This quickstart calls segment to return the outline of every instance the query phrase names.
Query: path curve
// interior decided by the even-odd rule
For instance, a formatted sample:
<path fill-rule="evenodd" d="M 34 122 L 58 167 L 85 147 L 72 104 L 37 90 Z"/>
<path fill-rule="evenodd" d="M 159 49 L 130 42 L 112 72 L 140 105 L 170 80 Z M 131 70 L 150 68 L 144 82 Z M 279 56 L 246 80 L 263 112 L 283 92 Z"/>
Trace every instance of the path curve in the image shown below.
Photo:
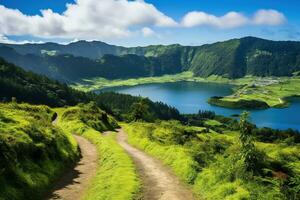
<path fill-rule="evenodd" d="M 97 161 L 98 157 L 96 147 L 86 139 L 78 135 L 74 135 L 75 138 L 80 148 L 82 157 L 75 167 L 75 168 L 69 171 L 61 177 L 55 185 L 53 190 L 54 192 L 46 199 L 51 200 L 57 199 L 68 200 L 77 200 L 81 199 L 89 184 L 91 179 L 96 173 L 97 165 Z"/>
<path fill-rule="evenodd" d="M 193 198 L 192 192 L 190 191 L 188 187 L 181 183 L 181 181 L 166 167 L 161 164 L 161 162 L 153 158 L 142 151 L 132 146 L 127 143 L 127 135 L 123 129 L 118 129 L 117 139 L 118 143 L 122 146 L 133 159 L 136 165 L 139 174 L 142 180 L 143 184 L 143 200 L 192 200 Z"/>

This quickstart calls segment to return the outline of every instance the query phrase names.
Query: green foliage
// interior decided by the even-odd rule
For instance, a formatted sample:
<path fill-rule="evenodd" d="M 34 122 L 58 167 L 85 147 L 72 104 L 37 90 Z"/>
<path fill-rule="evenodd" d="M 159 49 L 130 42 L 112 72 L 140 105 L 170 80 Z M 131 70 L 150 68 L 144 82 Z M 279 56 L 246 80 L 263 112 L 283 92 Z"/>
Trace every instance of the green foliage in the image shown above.
<path fill-rule="evenodd" d="M 96 96 L 95 101 L 98 106 L 107 111 L 111 114 L 117 117 L 118 119 L 123 120 L 131 121 L 133 116 L 132 117 L 132 113 L 134 108 L 133 105 L 140 105 L 142 101 L 143 111 L 147 110 L 146 113 L 141 113 L 143 120 L 150 121 L 154 121 L 157 119 L 167 120 L 171 119 L 175 119 L 180 120 L 182 117 L 177 109 L 173 107 L 167 105 L 161 102 L 153 102 L 147 98 L 138 97 L 130 96 L 132 95 L 121 94 L 110 92 L 104 92 L 106 93 L 101 93 Z"/>
<path fill-rule="evenodd" d="M 255 147 L 254 142 L 254 138 L 252 134 L 252 130 L 253 126 L 248 122 L 249 114 L 249 112 L 243 112 L 240 117 L 239 125 L 240 127 L 240 134 L 239 139 L 241 143 L 241 154 L 247 171 L 255 172 L 259 170 L 258 168 L 259 168 L 258 164 L 260 160 L 259 154 Z"/>
<path fill-rule="evenodd" d="M 155 124 L 133 123 L 135 124 L 125 125 L 123 126 L 128 134 L 128 141 L 135 146 L 144 150 L 148 153 L 162 160 L 165 164 L 169 165 L 180 178 L 187 182 L 193 182 L 196 177 L 197 171 L 197 162 L 193 161 L 192 157 L 188 151 L 184 148 L 174 144 L 165 145 L 159 144 L 148 138 L 156 137 L 156 140 L 164 141 L 168 141 L 168 139 L 160 139 L 158 134 L 163 134 L 165 130 L 161 130 L 157 126 L 157 130 Z M 156 136 L 152 135 L 152 131 L 150 130 L 155 130 L 156 128 Z M 164 134 L 160 136 L 165 137 Z"/>
<path fill-rule="evenodd" d="M 146 102 L 144 101 L 146 100 L 142 100 L 139 102 L 134 103 L 131 107 L 131 111 L 130 114 L 133 120 L 135 121 L 142 120 L 147 118 L 147 115 L 149 115 L 149 108 Z"/>
<path fill-rule="evenodd" d="M 53 111 L 46 106 L 33 106 L 26 104 L 19 104 L 15 103 L 5 104 L 0 104 L 0 186 L 0 199 L 8 199 L 12 200 L 25 199 L 29 197 L 32 199 L 41 199 L 52 183 L 65 169 L 73 164 L 78 159 L 79 155 L 76 142 L 71 135 L 52 125 L 52 119 Z"/>
<path fill-rule="evenodd" d="M 240 99 L 236 101 L 227 101 L 222 98 L 224 97 L 211 97 L 210 99 L 209 97 L 208 103 L 212 104 L 213 105 L 230 108 L 234 108 L 249 109 L 265 109 L 269 108 L 269 106 L 266 102 L 259 100 L 254 100 Z"/>
<path fill-rule="evenodd" d="M 180 119 L 180 115 L 178 110 L 165 104 L 160 102 L 154 103 L 148 99 L 144 99 L 140 97 L 133 97 L 129 95 L 125 95 L 112 93 L 105 93 L 97 95 L 95 94 L 79 92 L 69 87 L 65 84 L 61 84 L 58 82 L 36 74 L 22 70 L 22 69 L 6 62 L 0 59 L 0 100 L 9 101 L 12 99 L 19 102 L 26 102 L 36 104 L 45 104 L 51 106 L 56 106 L 73 105 L 79 103 L 86 103 L 92 100 L 94 100 L 98 106 L 120 118 L 125 120 L 130 119 L 130 115 L 133 104 L 142 101 L 149 109 L 149 113 L 146 118 L 147 121 L 153 121 L 157 118 L 162 119 Z"/>
<path fill-rule="evenodd" d="M 300 46 L 299 42 L 283 41 L 272 41 L 251 37 L 246 37 L 239 39 L 234 39 L 223 42 L 193 47 L 189 46 L 173 45 L 164 46 L 162 45 L 155 45 L 144 47 L 136 47 L 128 48 L 106 44 L 101 42 L 89 42 L 81 41 L 67 45 L 51 44 L 35 44 L 15 45 L 3 44 L 0 47 L 0 56 L 8 61 L 21 66 L 27 69 L 53 77 L 57 79 L 73 81 L 79 80 L 83 78 L 102 77 L 110 79 L 145 77 L 179 73 L 188 70 L 194 72 L 195 76 L 208 77 L 212 75 L 217 75 L 229 78 L 239 78 L 247 75 L 262 76 L 291 76 L 296 72 L 300 72 L 300 60 L 299 58 Z M 46 54 L 42 52 L 56 52 L 54 53 Z"/>
<path fill-rule="evenodd" d="M 48 79 L 47 77 L 24 71 L 24 70 L 11 64 L 6 63 L 4 60 L 0 59 L 0 101 L 10 101 L 12 98 L 19 102 L 26 102 L 36 104 L 43 104 L 53 106 L 73 105 L 79 102 L 86 102 L 90 99 L 89 95 L 82 92 L 79 92 L 72 89 L 65 84 L 60 84 L 59 82 Z"/>
<path fill-rule="evenodd" d="M 67 121 L 80 120 L 80 122 L 100 132 L 108 130 L 112 130 L 117 127 L 118 127 L 116 120 L 98 107 L 96 106 L 94 102 L 91 102 L 87 104 L 79 104 L 75 107 L 71 107 L 64 112 L 61 117 L 63 121 L 64 120 Z"/>
<path fill-rule="evenodd" d="M 269 128 L 265 127 L 263 128 L 259 128 L 253 129 L 253 133 L 252 133 L 256 138 L 258 141 L 267 142 L 278 142 L 276 143 L 284 142 L 292 145 L 296 143 L 300 143 L 300 135 L 299 131 L 290 129 L 284 130 L 276 130 Z"/>
<path fill-rule="evenodd" d="M 92 180 L 83 198 L 88 200 L 93 199 L 104 200 L 108 199 L 125 200 L 138 199 L 140 188 L 140 182 L 136 173 L 134 165 L 130 158 L 120 146 L 116 142 L 113 134 L 109 136 L 103 136 L 101 132 L 112 130 L 118 126 L 115 120 L 97 107 L 92 103 L 85 105 L 82 104 L 75 107 L 57 109 L 60 117 L 57 124 L 68 132 L 75 133 L 80 135 L 86 138 L 96 146 L 99 156 L 98 167 L 96 175 Z M 103 117 L 105 113 L 106 117 Z"/>
<path fill-rule="evenodd" d="M 161 160 L 173 170 L 176 175 L 193 186 L 195 193 L 199 195 L 199 199 L 211 199 L 215 200 L 230 199 L 249 199 L 253 200 L 260 199 L 264 200 L 273 199 L 297 199 L 299 196 L 299 182 L 298 178 L 300 174 L 299 161 L 299 145 L 295 144 L 288 145 L 284 143 L 283 144 L 255 142 L 255 149 L 251 148 L 250 154 L 246 150 L 245 155 L 253 155 L 258 159 L 253 160 L 251 156 L 249 161 L 259 161 L 254 166 L 255 173 L 248 171 L 245 165 L 245 159 L 240 156 L 242 147 L 240 141 L 240 136 L 244 144 L 249 144 L 249 136 L 252 136 L 251 129 L 251 125 L 247 123 L 247 117 L 243 115 L 241 123 L 243 134 L 236 131 L 223 130 L 223 134 L 219 134 L 212 130 L 205 127 L 184 126 L 178 122 L 172 121 L 165 121 L 153 123 L 148 123 L 136 122 L 122 125 L 128 134 L 128 142 Z M 249 149 L 247 145 L 243 148 Z M 254 141 L 250 140 L 254 146 Z M 253 167 L 250 163 L 249 167 Z"/>

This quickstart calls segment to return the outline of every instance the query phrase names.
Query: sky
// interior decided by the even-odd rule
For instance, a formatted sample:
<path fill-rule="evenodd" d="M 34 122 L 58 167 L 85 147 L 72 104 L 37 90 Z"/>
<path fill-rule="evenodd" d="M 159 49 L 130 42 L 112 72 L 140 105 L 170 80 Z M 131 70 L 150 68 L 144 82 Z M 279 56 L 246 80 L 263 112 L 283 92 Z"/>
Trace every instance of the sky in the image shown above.
<path fill-rule="evenodd" d="M 171 44 L 178 43 L 184 45 L 198 45 L 248 36 L 252 36 L 275 40 L 300 40 L 300 1 L 296 0 L 202 0 L 87 0 L 0 0 L 0 42 L 9 43 L 32 43 L 49 42 L 67 43 L 79 40 L 98 40 L 113 44 L 125 46 L 143 46 L 153 44 Z"/>

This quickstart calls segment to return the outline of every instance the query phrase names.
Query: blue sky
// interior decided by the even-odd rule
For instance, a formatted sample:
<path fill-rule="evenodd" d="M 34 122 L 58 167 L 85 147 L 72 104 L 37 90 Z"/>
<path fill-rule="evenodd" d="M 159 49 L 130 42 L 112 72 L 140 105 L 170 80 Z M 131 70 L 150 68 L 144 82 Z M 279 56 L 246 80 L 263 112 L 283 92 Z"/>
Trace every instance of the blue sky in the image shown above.
<path fill-rule="evenodd" d="M 25 41 L 37 42 L 41 41 L 68 42 L 80 39 L 93 40 L 99 40 L 115 44 L 129 46 L 179 43 L 185 45 L 197 45 L 247 36 L 253 36 L 276 40 L 300 40 L 300 1 L 294 0 L 259 0 L 220 0 L 216 1 L 206 0 L 160 0 L 132 1 L 122 0 L 118 2 L 114 0 L 78 0 L 74 1 L 66 0 L 0 0 L 0 41 L 4 42 Z M 41 10 L 47 10 L 42 13 Z M 71 5 L 67 7 L 67 3 Z"/>

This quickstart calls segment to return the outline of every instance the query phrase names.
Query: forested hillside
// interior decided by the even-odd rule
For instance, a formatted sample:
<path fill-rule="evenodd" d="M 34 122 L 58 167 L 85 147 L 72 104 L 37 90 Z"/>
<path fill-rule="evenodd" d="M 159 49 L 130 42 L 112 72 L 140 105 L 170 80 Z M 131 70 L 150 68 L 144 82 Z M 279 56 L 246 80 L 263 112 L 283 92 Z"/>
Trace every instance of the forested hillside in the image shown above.
<path fill-rule="evenodd" d="M 151 100 L 140 97 L 135 97 L 128 95 L 112 93 L 103 93 L 99 94 L 79 92 L 66 85 L 50 79 L 44 76 L 35 74 L 31 72 L 28 72 L 12 64 L 10 64 L 1 59 L 0 60 L 0 101 L 7 102 L 13 101 L 30 103 L 35 104 L 44 104 L 50 106 L 58 106 L 75 105 L 79 103 L 87 103 L 94 100 L 98 106 L 112 114 L 118 118 L 126 120 L 131 119 L 136 104 L 137 107 L 140 102 L 146 110 L 148 114 L 142 116 L 142 118 L 148 121 L 153 121 L 156 119 L 182 119 L 177 109 L 169 106 L 160 102 L 152 102 Z"/>
<path fill-rule="evenodd" d="M 44 76 L 38 75 L 31 72 L 28 72 L 20 68 L 6 62 L 2 59 L 0 59 L 0 97 L 1 101 L 11 101 L 12 98 L 16 98 L 17 101 L 26 102 L 36 104 L 43 104 L 53 106 L 74 105 L 80 102 L 86 102 L 90 100 L 90 97 L 86 94 L 82 92 L 77 91 L 69 87 L 65 84 L 62 84 L 57 81 L 52 80 Z"/>
<path fill-rule="evenodd" d="M 162 45 L 155 45 L 144 47 L 136 47 L 128 48 L 111 45 L 101 42 L 92 42 L 80 41 L 66 45 L 62 45 L 53 43 L 16 45 L 0 44 L 0 56 L 9 61 L 22 67 L 60 80 L 69 81 L 77 81 L 83 78 L 102 77 L 110 79 L 143 77 L 152 76 L 159 76 L 165 74 L 173 74 L 188 70 L 193 72 L 197 76 L 206 77 L 212 75 L 218 75 L 230 78 L 240 78 L 246 75 L 265 76 L 290 76 L 295 72 L 300 71 L 300 42 L 286 41 L 273 41 L 250 37 L 238 39 L 234 39 L 222 42 L 200 46 Z"/>
<path fill-rule="evenodd" d="M 50 54 L 44 54 L 40 55 L 30 54 L 22 55 L 10 47 L 0 46 L 0 56 L 9 62 L 13 63 L 26 69 L 34 72 L 39 73 L 58 80 L 67 82 L 72 81 L 77 81 L 84 78 L 99 77 L 104 77 L 109 79 L 146 77 L 151 76 L 159 76 L 165 74 L 174 74 L 182 71 L 181 65 L 179 61 L 180 57 L 176 57 L 176 59 L 170 55 L 163 55 L 159 57 L 146 57 L 133 54 L 129 54 L 118 56 L 108 54 L 96 60 L 93 60 L 89 58 L 80 56 L 76 56 L 69 54 L 62 54 L 58 55 Z"/>

